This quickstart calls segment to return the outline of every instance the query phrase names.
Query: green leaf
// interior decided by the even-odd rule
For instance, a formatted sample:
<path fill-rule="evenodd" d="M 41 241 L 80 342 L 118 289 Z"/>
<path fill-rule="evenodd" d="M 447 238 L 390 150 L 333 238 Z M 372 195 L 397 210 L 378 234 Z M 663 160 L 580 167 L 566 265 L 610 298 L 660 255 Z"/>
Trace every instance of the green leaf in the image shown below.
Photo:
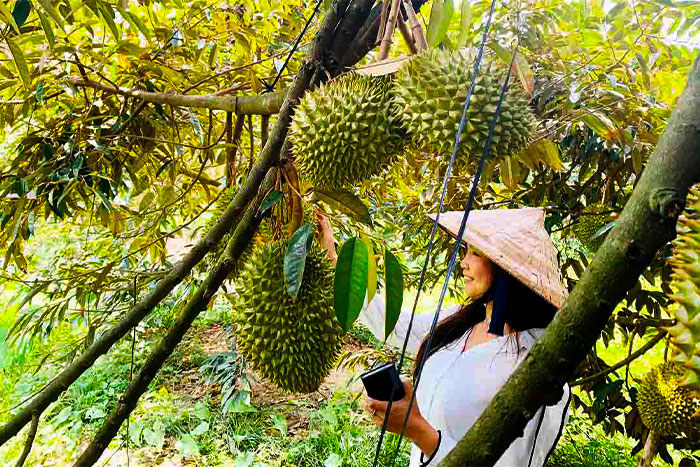
<path fill-rule="evenodd" d="M 265 198 L 261 204 L 258 212 L 258 216 L 262 215 L 271 209 L 282 199 L 283 193 L 281 190 L 274 190 L 269 193 Z"/>
<path fill-rule="evenodd" d="M 31 3 L 27 0 L 17 0 L 14 7 L 12 12 L 12 16 L 17 26 L 20 28 L 24 25 L 30 13 L 31 9 Z"/>
<path fill-rule="evenodd" d="M 368 251 L 364 243 L 355 236 L 344 243 L 340 251 L 337 262 L 334 284 L 334 307 L 336 315 L 342 329 L 347 332 L 359 315 L 363 306 L 367 287 L 368 271 Z"/>
<path fill-rule="evenodd" d="M 52 28 L 50 23 L 46 17 L 41 11 L 36 11 L 39 18 L 42 29 L 49 43 L 50 48 L 53 49 L 55 42 L 55 36 Z"/>
<path fill-rule="evenodd" d="M 254 457 L 252 453 L 248 452 L 247 451 L 244 455 L 242 454 L 237 455 L 235 461 L 236 459 L 235 467 L 250 467 L 254 461 Z"/>
<path fill-rule="evenodd" d="M 600 228 L 591 236 L 591 240 L 594 240 L 604 235 L 610 230 L 614 227 L 620 224 L 619 220 L 614 220 L 612 221 L 607 223 Z"/>
<path fill-rule="evenodd" d="M 363 233 L 360 238 L 367 248 L 368 252 L 368 275 L 367 298 L 368 303 L 373 299 L 376 293 L 377 285 L 377 264 L 376 259 L 370 239 Z"/>
<path fill-rule="evenodd" d="M 103 18 L 107 24 L 112 34 L 114 39 L 117 41 L 121 40 L 121 35 L 117 26 L 114 20 L 114 13 L 112 9 L 111 5 L 98 1 L 98 9 L 102 14 Z"/>
<path fill-rule="evenodd" d="M 5 2 L 0 2 L 0 14 L 11 27 L 19 34 L 19 27 L 12 14 L 4 3 Z"/>
<path fill-rule="evenodd" d="M 389 336 L 394 329 L 399 318 L 401 310 L 403 298 L 403 274 L 400 264 L 395 256 L 387 249 L 385 252 L 385 292 L 386 300 L 385 335 L 385 339 Z"/>
<path fill-rule="evenodd" d="M 368 207 L 352 192 L 345 190 L 335 190 L 314 188 L 314 196 L 327 204 L 333 208 L 344 212 L 354 219 L 367 225 L 371 226 L 372 222 Z"/>
<path fill-rule="evenodd" d="M 307 254 L 313 239 L 313 226 L 310 224 L 302 224 L 292 235 L 289 241 L 284 262 L 284 275 L 288 293 L 292 298 L 296 299 L 301 287 Z"/>
<path fill-rule="evenodd" d="M 471 18 L 472 14 L 471 7 L 471 2 L 468 0 L 462 0 L 461 4 L 460 19 L 459 34 L 457 40 L 457 47 L 460 48 L 464 47 L 467 43 L 471 25 Z"/>
<path fill-rule="evenodd" d="M 147 427 L 143 429 L 144 440 L 147 444 L 156 448 L 161 449 L 164 443 L 165 427 L 163 423 L 159 420 L 157 420 L 152 427 Z"/>
<path fill-rule="evenodd" d="M 187 457 L 199 455 L 199 449 L 196 442 L 193 437 L 189 434 L 183 434 L 180 438 L 178 442 L 176 443 L 176 447 L 179 451 L 182 456 L 187 456 Z"/>
<path fill-rule="evenodd" d="M 51 17 L 61 28 L 64 26 L 65 22 L 63 18 L 52 4 L 50 0 L 37 0 L 41 6 Z"/>
<path fill-rule="evenodd" d="M 29 70 L 22 50 L 11 38 L 7 37 L 6 40 L 16 67 L 18 73 L 25 88 L 29 90 L 31 86 L 31 80 Z"/>
<path fill-rule="evenodd" d="M 453 0 L 435 0 L 432 7 L 430 17 L 427 34 L 427 42 L 430 47 L 437 47 L 445 39 L 454 10 Z"/>
<path fill-rule="evenodd" d="M 201 421 L 191 432 L 191 436 L 199 436 L 203 434 L 209 430 L 209 423 L 205 421 Z"/>
<path fill-rule="evenodd" d="M 198 137 L 200 145 L 204 145 L 204 132 L 202 127 L 197 117 L 194 113 L 190 113 L 190 121 L 193 126 L 195 134 Z"/>
<path fill-rule="evenodd" d="M 132 26 L 143 34 L 145 38 L 151 40 L 151 33 L 150 29 L 146 27 L 140 17 L 133 13 L 126 11 L 120 9 L 122 16 L 126 17 L 129 22 Z"/>
<path fill-rule="evenodd" d="M 525 148 L 516 156 L 518 161 L 523 163 L 527 167 L 534 170 L 538 164 L 542 163 L 556 171 L 562 171 L 564 167 L 559 155 L 558 146 L 553 142 L 545 139 L 541 139 Z"/>

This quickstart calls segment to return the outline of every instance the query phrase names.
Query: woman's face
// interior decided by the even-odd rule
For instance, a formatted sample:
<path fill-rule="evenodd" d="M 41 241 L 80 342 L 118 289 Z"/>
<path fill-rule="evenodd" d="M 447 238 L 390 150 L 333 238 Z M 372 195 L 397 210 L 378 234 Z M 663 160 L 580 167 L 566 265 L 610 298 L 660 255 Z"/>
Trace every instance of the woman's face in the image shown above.
<path fill-rule="evenodd" d="M 492 279 L 493 263 L 486 257 L 480 255 L 470 247 L 466 253 L 460 264 L 463 270 L 465 285 L 465 290 L 468 297 L 472 299 L 477 299 L 488 291 L 491 285 Z"/>

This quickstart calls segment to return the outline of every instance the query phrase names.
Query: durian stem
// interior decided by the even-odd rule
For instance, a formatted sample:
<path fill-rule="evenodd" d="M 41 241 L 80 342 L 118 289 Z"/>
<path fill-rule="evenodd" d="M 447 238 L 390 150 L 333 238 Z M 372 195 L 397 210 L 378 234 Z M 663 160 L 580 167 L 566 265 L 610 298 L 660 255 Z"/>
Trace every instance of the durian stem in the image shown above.
<path fill-rule="evenodd" d="M 403 38 L 412 54 L 417 54 L 418 50 L 415 39 L 413 38 L 412 34 L 403 18 L 399 14 L 398 22 L 398 26 Z"/>
<path fill-rule="evenodd" d="M 400 7 L 400 0 L 392 0 L 391 7 L 391 11 L 385 27 L 383 36 L 381 41 L 377 58 L 380 62 L 388 57 L 390 47 L 392 43 L 392 39 L 398 19 Z"/>
<path fill-rule="evenodd" d="M 283 172 L 289 187 L 290 201 L 290 208 L 291 216 L 288 234 L 290 236 L 300 227 L 303 221 L 304 214 L 302 204 L 302 200 L 299 191 L 299 181 L 298 174 L 293 162 L 289 161 L 283 168 Z"/>
<path fill-rule="evenodd" d="M 412 36 L 415 42 L 418 53 L 428 49 L 427 40 L 424 34 L 423 29 L 418 19 L 411 3 L 409 0 L 402 0 L 403 5 L 407 15 L 408 23 L 411 26 Z"/>
<path fill-rule="evenodd" d="M 638 465 L 638 467 L 651 467 L 653 459 L 656 455 L 660 446 L 661 442 L 661 438 L 655 431 L 650 431 L 647 437 L 644 447 L 642 456 Z"/>
<path fill-rule="evenodd" d="M 619 218 L 618 223 L 608 234 L 580 280 L 541 337 L 463 438 L 439 465 L 445 467 L 470 465 L 489 466 L 494 464 L 515 439 L 522 435 L 527 424 L 540 407 L 557 403 L 563 395 L 562 388 L 594 345 L 618 304 L 635 284 L 661 248 L 675 237 L 677 219 L 683 209 L 689 188 L 698 181 L 700 170 L 700 58 L 696 58 L 689 74 L 684 92 L 679 98 L 668 124 Z"/>

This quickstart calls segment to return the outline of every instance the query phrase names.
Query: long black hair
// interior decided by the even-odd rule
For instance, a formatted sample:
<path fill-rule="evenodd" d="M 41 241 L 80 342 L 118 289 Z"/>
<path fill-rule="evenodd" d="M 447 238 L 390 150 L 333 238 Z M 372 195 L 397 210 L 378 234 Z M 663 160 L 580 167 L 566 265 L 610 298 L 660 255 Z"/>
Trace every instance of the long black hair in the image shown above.
<path fill-rule="evenodd" d="M 537 328 L 545 328 L 553 318 L 558 309 L 493 262 L 493 267 L 491 287 L 484 295 L 470 303 L 461 306 L 458 311 L 438 323 L 431 341 L 430 349 L 426 349 L 427 343 L 427 336 L 423 341 L 416 356 L 416 366 L 414 373 L 414 380 L 423 354 L 427 351 L 428 358 L 436 352 L 470 332 L 475 325 L 485 320 L 487 304 L 493 300 L 494 304 L 489 332 L 502 333 L 503 324 L 507 324 L 511 331 L 519 332 Z"/>

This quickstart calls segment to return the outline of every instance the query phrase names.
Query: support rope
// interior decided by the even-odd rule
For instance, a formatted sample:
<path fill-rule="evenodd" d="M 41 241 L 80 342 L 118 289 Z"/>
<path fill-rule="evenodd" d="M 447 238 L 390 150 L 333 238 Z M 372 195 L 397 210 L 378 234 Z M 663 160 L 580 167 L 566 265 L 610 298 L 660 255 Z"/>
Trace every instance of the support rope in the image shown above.
<path fill-rule="evenodd" d="M 439 221 L 444 205 L 448 184 L 458 151 L 459 143 L 466 121 L 466 117 L 483 56 L 484 48 L 488 38 L 488 34 L 491 24 L 496 0 L 492 0 L 475 63 L 471 81 L 469 84 L 452 151 L 451 157 L 444 177 L 438 209 L 435 221 L 432 227 L 431 234 L 428 242 L 426 255 L 419 281 L 417 291 L 401 353 L 398 368 L 399 375 L 403 367 L 409 337 L 411 332 L 420 294 L 422 290 L 433 247 Z M 392 389 L 374 457 L 373 467 L 377 467 L 379 457 L 384 436 L 386 432 L 388 418 L 393 404 L 394 389 Z M 431 338 L 439 315 L 440 307 L 444 298 L 441 295 L 440 304 L 434 318 L 430 333 Z M 408 417 L 406 417 L 399 442 L 395 451 L 394 459 L 400 448 Z M 414 387 L 413 395 L 409 409 L 409 415 L 416 392 Z M 445 283 L 445 288 L 449 280 L 449 270 Z M 475 180 L 477 182 L 480 175 L 478 170 Z M 487 140 L 487 148 L 491 139 L 490 136 Z M 417 374 L 419 379 L 422 365 Z M 483 170 L 483 164 L 480 164 L 480 170 Z M 471 191 L 475 191 L 475 183 Z M 486 147 L 482 159 L 487 151 Z M 497 112 L 501 109 L 499 104 Z"/>

